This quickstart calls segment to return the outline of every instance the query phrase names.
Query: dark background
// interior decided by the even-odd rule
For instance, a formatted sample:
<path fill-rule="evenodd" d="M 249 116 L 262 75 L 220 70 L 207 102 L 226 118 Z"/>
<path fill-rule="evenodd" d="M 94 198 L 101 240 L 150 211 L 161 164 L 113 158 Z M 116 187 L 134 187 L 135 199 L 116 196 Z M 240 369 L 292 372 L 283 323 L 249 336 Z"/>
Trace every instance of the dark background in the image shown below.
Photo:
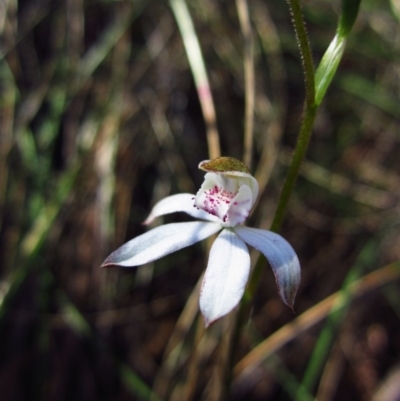
<path fill-rule="evenodd" d="M 137 269 L 100 269 L 101 263 L 110 252 L 129 239 L 144 232 L 143 221 L 156 201 L 170 194 L 197 191 L 204 174 L 196 168 L 199 162 L 208 158 L 204 121 L 182 40 L 168 1 L 9 0 L 1 2 L 0 21 L 1 43 L 0 82 L 0 400 L 121 400 L 146 399 L 151 387 L 165 400 L 212 399 L 217 392 L 213 379 L 229 318 L 210 329 L 194 354 L 203 322 L 196 312 L 197 294 L 191 295 L 207 263 L 207 244 L 199 244 Z M 387 279 L 385 266 L 399 259 L 400 131 L 400 63 L 400 11 L 395 2 L 364 0 L 339 69 L 319 111 L 310 145 L 281 232 L 298 253 L 302 266 L 302 283 L 297 296 L 295 316 L 279 299 L 270 268 L 264 271 L 237 357 L 238 361 L 261 341 L 315 306 L 317 311 L 308 328 L 285 338 L 268 362 L 234 384 L 233 400 L 382 400 L 400 400 L 400 390 L 381 396 L 379 390 L 397 382 L 400 348 L 399 289 L 395 267 Z M 262 194 L 249 225 L 267 229 L 270 224 L 300 125 L 304 96 L 304 82 L 300 58 L 286 2 L 249 0 L 254 33 L 256 81 L 254 172 L 261 180 Z M 205 59 L 214 98 L 223 155 L 242 158 L 244 117 L 243 42 L 234 1 L 208 0 L 188 3 Z M 315 0 L 302 2 L 316 66 L 333 37 L 340 6 L 338 1 Z M 348 300 L 346 311 L 326 323 L 323 302 L 348 280 L 358 280 L 375 271 L 367 289 Z M 308 380 L 309 393 L 297 395 L 310 360 L 319 361 Z M 165 221 L 186 221 L 187 215 L 166 216 Z"/>

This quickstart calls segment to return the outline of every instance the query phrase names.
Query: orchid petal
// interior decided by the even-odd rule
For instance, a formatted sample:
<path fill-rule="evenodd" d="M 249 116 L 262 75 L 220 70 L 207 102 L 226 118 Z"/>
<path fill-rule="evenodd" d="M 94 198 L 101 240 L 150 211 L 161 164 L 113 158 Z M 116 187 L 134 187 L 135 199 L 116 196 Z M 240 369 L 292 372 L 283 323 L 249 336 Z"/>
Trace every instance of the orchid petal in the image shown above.
<path fill-rule="evenodd" d="M 257 182 L 250 174 L 231 172 L 228 173 L 207 173 L 203 183 L 196 195 L 195 200 L 195 205 L 200 209 L 204 210 L 210 214 L 219 217 L 223 225 L 227 227 L 233 227 L 244 222 L 248 216 L 256 200 L 258 193 L 258 186 Z M 242 174 L 239 176 L 234 174 Z"/>
<path fill-rule="evenodd" d="M 184 212 L 195 218 L 215 222 L 221 221 L 216 217 L 211 215 L 205 211 L 197 209 L 194 203 L 195 195 L 187 193 L 178 194 L 166 197 L 155 204 L 150 214 L 144 222 L 143 224 L 147 225 L 154 221 L 157 217 L 168 214 L 176 212 Z"/>
<path fill-rule="evenodd" d="M 240 226 L 234 228 L 234 231 L 248 244 L 263 253 L 268 260 L 273 270 L 275 277 L 279 293 L 283 301 L 292 309 L 297 291 L 300 283 L 300 264 L 297 255 L 291 246 L 284 238 L 277 234 L 270 231 Z"/>
<path fill-rule="evenodd" d="M 229 226 L 233 227 L 244 222 L 247 218 L 252 208 L 254 202 L 251 189 L 246 185 L 242 185 L 236 195 L 232 201 L 232 204 L 227 213 L 227 221 Z"/>
<path fill-rule="evenodd" d="M 107 258 L 103 263 L 102 267 L 107 267 L 112 265 L 125 266 L 136 266 L 151 262 L 173 252 L 189 246 L 210 236 L 221 229 L 220 224 L 208 222 L 188 222 L 184 223 L 176 223 L 159 226 L 131 240 L 119 248 L 110 255 Z"/>
<path fill-rule="evenodd" d="M 250 257 L 245 243 L 230 229 L 224 229 L 217 238 L 213 244 L 211 250 L 207 269 L 204 276 L 200 296 L 200 308 L 205 320 L 206 327 L 232 310 L 239 302 L 243 295 L 250 269 Z"/>

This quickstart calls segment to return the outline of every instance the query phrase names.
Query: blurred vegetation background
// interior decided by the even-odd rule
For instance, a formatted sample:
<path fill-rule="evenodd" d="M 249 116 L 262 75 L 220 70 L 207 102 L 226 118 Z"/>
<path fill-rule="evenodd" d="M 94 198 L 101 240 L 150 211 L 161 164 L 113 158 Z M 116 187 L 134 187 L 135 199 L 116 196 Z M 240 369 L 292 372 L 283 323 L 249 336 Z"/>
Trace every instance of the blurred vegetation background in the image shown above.
<path fill-rule="evenodd" d="M 227 322 L 216 323 L 205 335 L 195 328 L 204 324 L 198 315 L 196 285 L 207 263 L 207 246 L 196 245 L 138 269 L 99 269 L 104 258 L 118 246 L 145 230 L 141 224 L 154 203 L 165 196 L 180 192 L 196 192 L 204 174 L 196 169 L 199 162 L 208 158 L 205 121 L 180 33 L 169 1 L 151 0 L 0 0 L 1 59 L 0 64 L 0 400 L 148 400 L 152 389 L 160 400 L 215 400 L 215 369 Z M 302 283 L 296 300 L 296 316 L 279 300 L 272 273 L 266 269 L 259 286 L 250 321 L 242 338 L 233 383 L 232 400 L 400 400 L 400 379 L 399 203 L 400 191 L 400 2 L 364 0 L 337 74 L 318 113 L 314 132 L 281 233 L 297 251 L 302 265 Z M 263 190 L 250 224 L 268 230 L 299 128 L 304 100 L 304 79 L 288 6 L 284 1 L 250 0 L 249 8 L 254 38 L 255 85 L 253 170 Z M 224 0 L 187 1 L 210 79 L 223 155 L 242 159 L 245 97 L 243 66 L 243 39 L 235 2 Z M 303 10 L 316 65 L 334 36 L 340 5 L 339 1 L 303 0 Z M 166 216 L 165 221 L 186 221 L 188 216 Z"/>

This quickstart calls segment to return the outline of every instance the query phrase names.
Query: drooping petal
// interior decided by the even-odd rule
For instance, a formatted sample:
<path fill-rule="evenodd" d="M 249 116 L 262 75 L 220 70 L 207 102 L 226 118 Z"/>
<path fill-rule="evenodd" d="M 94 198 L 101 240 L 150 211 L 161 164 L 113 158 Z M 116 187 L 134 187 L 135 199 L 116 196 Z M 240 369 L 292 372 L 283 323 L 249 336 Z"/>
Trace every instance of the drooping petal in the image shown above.
<path fill-rule="evenodd" d="M 178 194 L 166 197 L 155 204 L 150 214 L 144 222 L 143 224 L 147 225 L 154 221 L 157 217 L 168 214 L 178 212 L 182 212 L 186 213 L 195 218 L 205 220 L 216 222 L 219 222 L 219 219 L 203 210 L 199 210 L 194 204 L 195 195 L 187 193 Z"/>
<path fill-rule="evenodd" d="M 107 257 L 107 259 L 103 262 L 102 267 L 108 267 L 113 265 L 124 266 L 138 266 L 153 261 L 173 252 L 191 245 L 208 237 L 220 230 L 221 228 L 220 224 L 208 222 L 188 222 L 186 223 L 176 223 L 159 226 L 131 240 L 123 245 Z"/>
<path fill-rule="evenodd" d="M 283 301 L 292 309 L 297 291 L 300 284 L 300 264 L 297 256 L 294 250 L 291 246 L 284 238 L 277 234 L 270 231 L 240 226 L 234 228 L 234 230 L 245 242 L 263 253 L 268 260 L 273 270 L 275 277 L 279 293 Z"/>
<path fill-rule="evenodd" d="M 248 277 L 250 268 L 250 257 L 245 243 L 230 229 L 224 229 L 213 244 L 210 253 L 208 265 L 203 280 L 200 296 L 200 309 L 205 319 L 205 323 L 206 327 L 223 316 L 228 313 L 238 304 L 242 297 Z"/>

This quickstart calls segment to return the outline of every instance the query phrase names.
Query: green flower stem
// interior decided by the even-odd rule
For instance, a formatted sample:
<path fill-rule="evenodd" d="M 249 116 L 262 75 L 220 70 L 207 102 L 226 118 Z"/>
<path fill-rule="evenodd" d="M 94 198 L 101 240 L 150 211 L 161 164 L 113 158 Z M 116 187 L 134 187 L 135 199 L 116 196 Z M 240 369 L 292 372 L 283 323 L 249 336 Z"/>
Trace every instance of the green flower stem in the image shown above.
<path fill-rule="evenodd" d="M 271 231 L 277 232 L 279 229 L 286 211 L 288 202 L 299 172 L 301 164 L 309 143 L 316 114 L 318 108 L 315 103 L 315 77 L 313 61 L 307 33 L 302 14 L 299 0 L 288 0 L 289 5 L 293 20 L 294 27 L 302 61 L 305 79 L 306 98 L 302 124 L 293 156 L 278 203 L 277 209 L 271 227 Z M 257 268 L 252 274 L 258 276 Z M 261 263 L 256 263 L 257 267 Z M 250 284 L 249 288 L 254 288 Z M 252 277 L 251 281 L 255 281 Z"/>
<path fill-rule="evenodd" d="M 301 166 L 311 135 L 317 111 L 334 76 L 344 51 L 346 40 L 357 17 L 361 0 L 342 0 L 342 9 L 338 24 L 336 35 L 327 50 L 315 74 L 307 33 L 301 11 L 299 0 L 287 0 L 290 8 L 297 40 L 301 56 L 305 79 L 305 86 L 306 92 L 303 119 L 292 160 L 288 170 L 271 227 L 271 231 L 278 232 L 286 212 L 287 206 Z M 231 381 L 233 364 L 240 337 L 241 330 L 249 314 L 249 306 L 255 294 L 266 260 L 264 256 L 260 254 L 254 268 L 239 308 L 229 347 L 223 384 L 225 391 L 223 399 L 229 400 L 229 388 Z M 306 381 L 307 386 L 310 380 Z"/>
<path fill-rule="evenodd" d="M 296 147 L 290 167 L 282 190 L 273 222 L 271 227 L 271 231 L 278 231 L 284 216 L 290 196 L 300 169 L 300 167 L 310 139 L 317 110 L 317 106 L 311 105 L 309 108 L 306 102 L 305 114 L 299 135 Z M 228 388 L 232 377 L 232 368 L 234 363 L 235 353 L 240 336 L 241 330 L 247 318 L 249 310 L 249 306 L 253 298 L 266 263 L 265 257 L 260 254 L 253 270 L 240 305 L 232 335 L 228 353 L 227 363 L 224 381 L 224 388 Z M 225 400 L 230 399 L 227 393 Z"/>
<path fill-rule="evenodd" d="M 291 194 L 300 170 L 301 164 L 305 155 L 312 132 L 313 126 L 318 108 L 318 106 L 314 105 L 309 106 L 307 104 L 304 113 L 304 118 L 301 127 L 296 146 L 292 159 L 279 199 L 278 204 L 270 230 L 275 232 L 279 231 L 282 222 L 284 217 Z"/>
<path fill-rule="evenodd" d="M 270 229 L 275 232 L 279 231 L 282 222 L 287 208 L 288 203 L 300 169 L 312 133 L 312 129 L 315 119 L 318 107 L 315 103 L 315 80 L 314 69 L 307 35 L 298 0 L 289 0 L 292 15 L 299 47 L 303 62 L 306 86 L 306 98 L 303 119 L 296 146 L 290 166 L 282 189 L 273 221 Z M 242 304 L 249 303 L 253 297 L 259 281 L 261 273 L 266 261 L 264 257 L 260 255 L 250 278 Z"/>
<path fill-rule="evenodd" d="M 272 231 L 278 231 L 282 222 L 295 183 L 312 133 L 312 129 L 318 107 L 315 103 L 315 78 L 313 62 L 307 34 L 301 11 L 301 8 L 298 0 L 288 0 L 293 20 L 295 32 L 301 55 L 305 79 L 306 95 L 303 120 L 291 164 L 282 189 L 271 228 Z M 266 260 L 264 256 L 260 254 L 252 273 L 244 295 L 241 302 L 232 334 L 229 346 L 223 381 L 224 390 L 224 395 L 223 399 L 229 400 L 229 389 L 232 377 L 232 370 L 234 363 L 235 353 L 238 347 L 241 330 L 248 316 L 250 303 L 253 298 L 263 270 Z"/>
<path fill-rule="evenodd" d="M 315 99 L 315 85 L 314 66 L 308 37 L 302 14 L 299 0 L 287 0 L 289 5 L 297 41 L 301 55 L 302 64 L 305 77 L 306 95 L 306 104 L 310 107 L 314 105 Z"/>
<path fill-rule="evenodd" d="M 298 0 L 288 0 L 292 15 L 297 39 L 303 62 L 306 86 L 306 97 L 304 115 L 295 150 L 280 196 L 272 224 L 270 229 L 275 232 L 279 231 L 294 186 L 312 133 L 312 129 L 318 108 L 335 73 L 344 49 L 345 39 L 350 32 L 359 10 L 360 0 L 353 1 L 347 0 L 342 0 L 342 11 L 339 21 L 337 31 L 338 40 L 333 40 L 319 66 L 315 76 L 307 34 L 301 12 L 301 8 Z M 248 305 L 253 298 L 266 260 L 261 254 L 256 263 L 240 307 L 248 310 Z M 238 322 L 243 313 L 241 310 L 238 315 Z M 316 100 L 316 86 L 318 91 Z"/>

